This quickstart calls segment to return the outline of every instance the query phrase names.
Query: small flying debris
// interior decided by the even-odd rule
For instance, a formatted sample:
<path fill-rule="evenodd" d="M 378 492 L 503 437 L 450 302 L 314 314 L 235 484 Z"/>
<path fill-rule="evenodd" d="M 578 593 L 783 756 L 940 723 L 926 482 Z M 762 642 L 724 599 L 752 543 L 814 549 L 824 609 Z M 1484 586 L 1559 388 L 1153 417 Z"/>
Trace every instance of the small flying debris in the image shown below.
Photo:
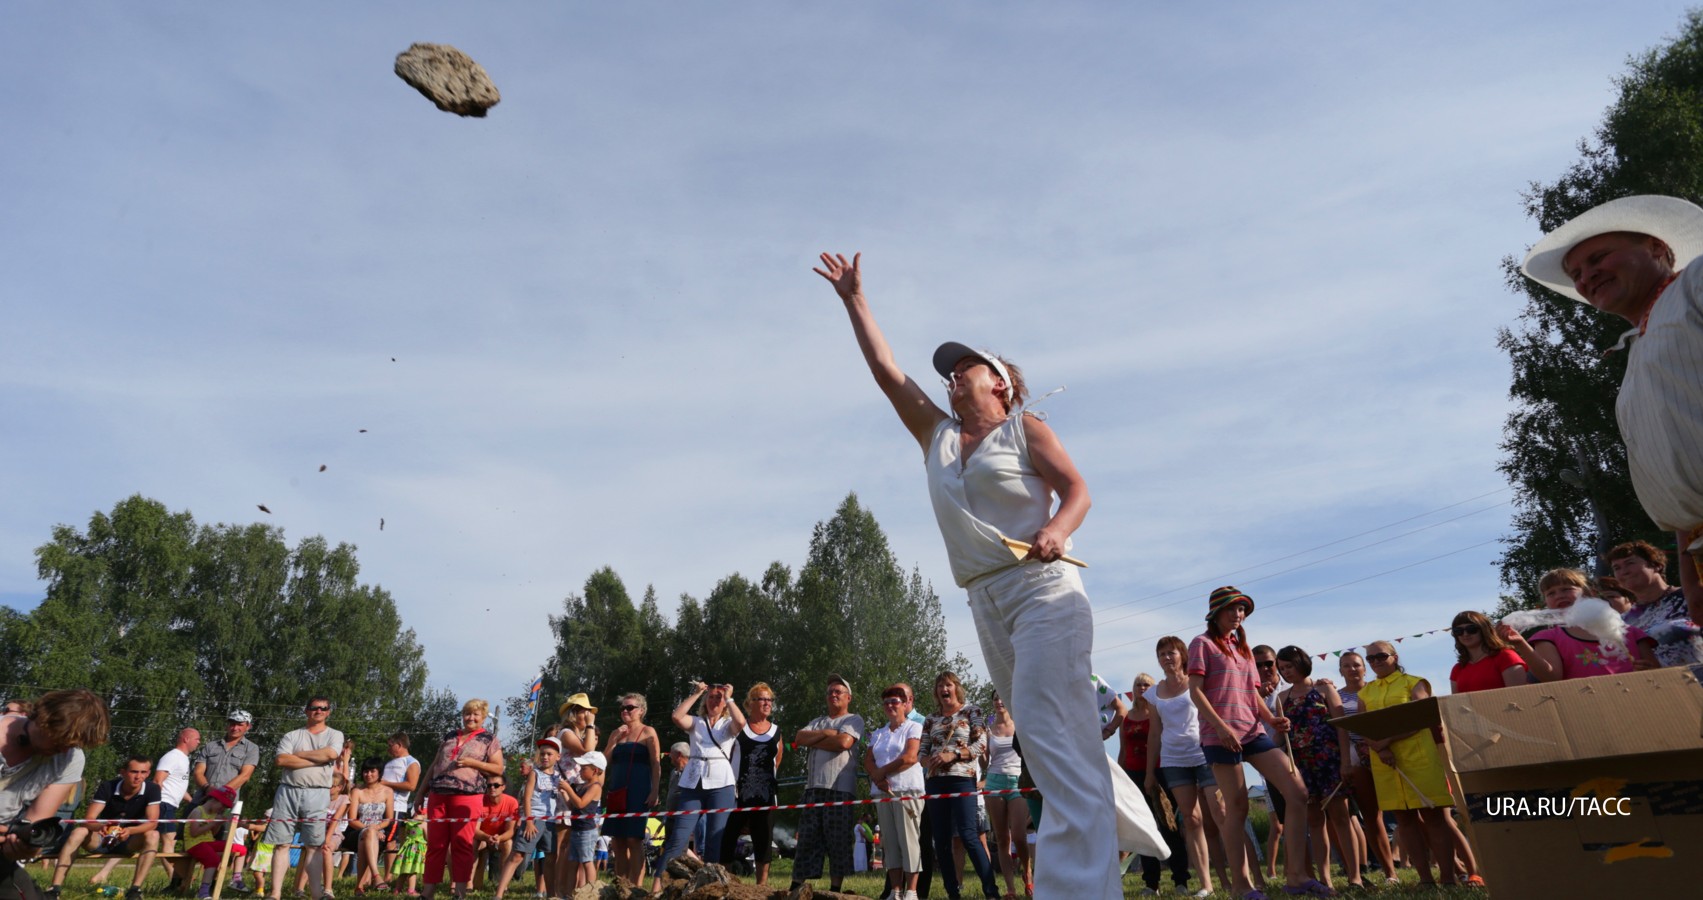
<path fill-rule="evenodd" d="M 362 428 L 363 429 L 359 429 L 359 433 L 368 433 L 368 429 Z"/>
<path fill-rule="evenodd" d="M 327 469 L 327 465 L 321 464 L 318 469 L 319 472 L 325 472 Z"/>
<path fill-rule="evenodd" d="M 271 510 L 267 506 L 263 504 L 257 504 L 257 508 L 264 513 L 271 514 Z"/>
<path fill-rule="evenodd" d="M 393 363 L 397 361 L 398 360 L 394 357 L 391 357 L 391 360 Z"/>
<path fill-rule="evenodd" d="M 379 530 L 384 530 L 385 520 L 381 517 L 379 524 Z"/>

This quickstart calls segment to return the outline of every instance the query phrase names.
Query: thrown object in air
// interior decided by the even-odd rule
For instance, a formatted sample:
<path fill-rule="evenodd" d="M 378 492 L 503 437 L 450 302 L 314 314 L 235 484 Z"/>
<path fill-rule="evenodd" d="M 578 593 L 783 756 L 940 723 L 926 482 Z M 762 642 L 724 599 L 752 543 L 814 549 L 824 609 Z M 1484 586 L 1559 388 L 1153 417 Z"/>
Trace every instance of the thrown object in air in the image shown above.
<path fill-rule="evenodd" d="M 415 43 L 407 50 L 397 55 L 394 68 L 396 74 L 430 100 L 441 110 L 463 116 L 484 117 L 488 109 L 500 102 L 500 93 L 482 66 L 457 48 L 446 44 Z"/>

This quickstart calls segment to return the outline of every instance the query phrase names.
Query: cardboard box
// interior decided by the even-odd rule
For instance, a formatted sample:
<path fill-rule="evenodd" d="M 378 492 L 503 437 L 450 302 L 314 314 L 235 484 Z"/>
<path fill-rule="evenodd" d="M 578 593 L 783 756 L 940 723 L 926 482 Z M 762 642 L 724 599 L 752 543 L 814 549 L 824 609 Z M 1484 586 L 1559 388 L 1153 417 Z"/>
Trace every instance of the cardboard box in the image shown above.
<path fill-rule="evenodd" d="M 1441 725 L 1446 739 L 1443 754 L 1457 808 L 1477 857 L 1479 869 L 1495 898 L 1562 898 L 1596 896 L 1703 897 L 1703 686 L 1699 669 L 1675 668 L 1523 686 L 1429 699 L 1334 721 L 1372 739 Z"/>

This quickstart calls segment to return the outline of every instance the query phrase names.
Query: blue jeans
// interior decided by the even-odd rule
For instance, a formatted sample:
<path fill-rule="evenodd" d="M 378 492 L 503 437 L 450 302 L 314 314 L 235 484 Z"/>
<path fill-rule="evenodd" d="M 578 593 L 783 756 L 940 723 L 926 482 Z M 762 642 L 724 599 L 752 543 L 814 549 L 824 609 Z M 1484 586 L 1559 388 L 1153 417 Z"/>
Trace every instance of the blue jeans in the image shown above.
<path fill-rule="evenodd" d="M 696 812 L 705 809 L 730 809 L 736 806 L 735 786 L 730 785 L 717 789 L 679 788 L 677 810 L 685 814 L 673 817 L 676 821 L 675 827 L 669 831 L 662 855 L 659 859 L 659 871 L 665 870 L 667 864 L 682 853 L 702 820 L 705 826 L 699 849 L 700 856 L 707 862 L 720 862 L 720 853 L 723 834 L 730 812 L 706 813 Z"/>
<path fill-rule="evenodd" d="M 925 801 L 930 810 L 935 856 L 942 882 L 948 897 L 957 898 L 960 892 L 957 867 L 953 865 L 952 838 L 957 837 L 961 840 L 982 884 L 985 897 L 1001 897 L 995 882 L 991 863 L 979 838 L 977 827 L 977 804 L 974 795 L 956 798 L 932 799 Z M 972 778 L 964 776 L 934 776 L 926 779 L 926 791 L 929 795 L 976 791 L 976 785 Z"/>

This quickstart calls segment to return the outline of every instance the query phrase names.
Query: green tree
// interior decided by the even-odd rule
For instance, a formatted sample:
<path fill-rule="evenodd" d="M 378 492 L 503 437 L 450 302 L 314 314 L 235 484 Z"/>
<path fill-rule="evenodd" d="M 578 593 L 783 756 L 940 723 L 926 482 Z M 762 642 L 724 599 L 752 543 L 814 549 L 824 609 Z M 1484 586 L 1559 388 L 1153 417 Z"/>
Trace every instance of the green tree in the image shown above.
<path fill-rule="evenodd" d="M 556 649 L 545 667 L 544 686 L 538 711 L 540 730 L 556 721 L 556 710 L 569 695 L 583 691 L 600 710 L 599 727 L 605 730 L 614 722 L 612 704 L 618 695 L 644 683 L 639 613 L 618 573 L 606 566 L 590 574 L 581 593 L 564 598 L 562 614 L 549 616 L 549 625 L 556 637 Z"/>
<path fill-rule="evenodd" d="M 1509 356 L 1513 371 L 1510 394 L 1516 405 L 1504 428 L 1502 472 L 1515 487 L 1514 531 L 1500 560 L 1501 579 L 1510 592 L 1500 612 L 1519 606 L 1542 606 L 1535 585 L 1542 571 L 1564 565 L 1593 569 L 1598 545 L 1640 539 L 1671 548 L 1673 535 L 1659 531 L 1636 503 L 1613 405 L 1625 365 L 1624 352 L 1605 353 L 1627 328 L 1622 320 L 1551 292 L 1520 274 L 1517 258 L 1504 259 L 1507 283 L 1526 302 L 1516 325 L 1499 331 L 1498 344 Z M 1629 72 L 1617 79 L 1618 96 L 1591 140 L 1580 143 L 1580 158 L 1552 184 L 1534 183 L 1524 197 L 1527 212 L 1545 233 L 1596 204 L 1627 195 L 1653 193 L 1703 200 L 1703 12 L 1691 11 L 1674 39 L 1629 61 Z"/>
<path fill-rule="evenodd" d="M 853 709 L 870 721 L 880 721 L 879 693 L 887 684 L 903 680 L 924 692 L 947 663 L 944 621 L 938 597 L 916 571 L 908 578 L 900 568 L 875 517 L 859 503 L 855 493 L 846 496 L 832 518 L 815 526 L 807 559 L 789 596 L 784 636 L 784 680 L 788 709 L 782 724 L 795 729 L 820 713 L 826 677 L 836 671 L 853 685 Z"/>
<path fill-rule="evenodd" d="M 454 698 L 428 690 L 424 654 L 385 590 L 360 583 L 354 547 L 311 536 L 289 549 L 279 529 L 257 524 L 197 527 L 190 512 L 173 513 L 156 501 L 132 495 L 107 514 L 96 512 L 84 532 L 62 524 L 36 553 L 39 575 L 47 584 L 46 597 L 31 613 L 0 618 L 0 646 L 9 650 L 12 681 L 34 690 L 81 685 L 108 697 L 113 715 L 112 744 L 89 754 L 90 778 L 105 777 L 125 753 L 159 756 L 182 726 L 195 725 L 210 737 L 220 734 L 226 711 L 239 705 L 258 716 L 251 738 L 264 746 L 301 723 L 305 693 L 323 693 L 337 705 L 333 723 L 362 749 L 378 752 L 384 736 L 399 728 L 424 737 L 454 723 Z M 266 791 L 273 780 L 269 755 L 252 783 Z"/>
<path fill-rule="evenodd" d="M 686 593 L 680 597 L 672 627 L 660 611 L 652 589 L 635 611 L 619 576 L 606 566 L 589 577 L 584 593 L 566 598 L 561 614 L 549 617 L 558 644 L 546 668 L 541 721 L 553 721 L 555 705 L 570 692 L 585 690 L 602 708 L 599 724 L 607 730 L 615 724 L 611 702 L 626 690 L 644 692 L 650 705 L 648 722 L 659 730 L 664 747 L 678 738 L 666 718 L 685 693 L 690 678 L 730 682 L 742 693 L 757 681 L 769 682 L 777 697 L 775 719 L 787 735 L 823 712 L 826 677 L 836 671 L 853 683 L 854 709 L 871 722 L 881 721 L 878 694 L 889 683 L 904 679 L 925 692 L 940 670 L 951 667 L 962 676 L 973 697 L 985 703 L 989 692 L 961 655 L 947 660 L 944 621 L 938 597 L 917 570 L 906 574 L 897 563 L 877 520 L 850 494 L 830 519 L 815 525 L 807 558 L 796 580 L 786 564 L 772 562 L 757 582 L 736 573 L 719 580 L 702 601 Z M 523 707 L 525 698 L 510 698 L 509 708 Z"/>

